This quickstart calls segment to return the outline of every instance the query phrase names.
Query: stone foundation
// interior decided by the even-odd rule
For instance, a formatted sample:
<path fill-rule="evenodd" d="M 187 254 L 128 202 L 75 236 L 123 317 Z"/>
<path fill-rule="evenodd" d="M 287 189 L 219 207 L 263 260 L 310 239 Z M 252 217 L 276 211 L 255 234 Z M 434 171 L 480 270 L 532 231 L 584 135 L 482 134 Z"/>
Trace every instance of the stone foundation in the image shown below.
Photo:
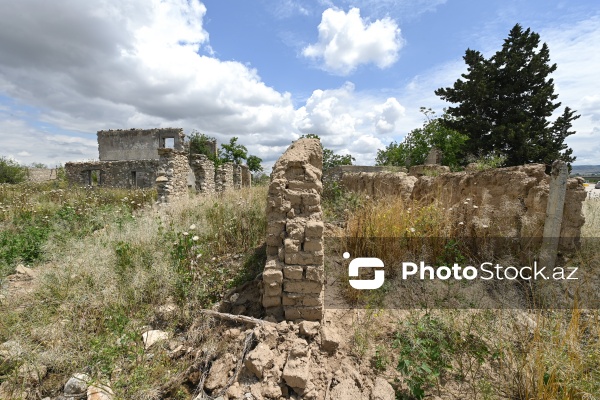
<path fill-rule="evenodd" d="M 321 177 L 322 173 L 322 150 L 318 140 L 303 138 L 293 143 L 274 165 L 269 188 L 267 204 L 267 261 L 263 276 L 263 304 L 268 315 L 283 317 L 288 320 L 320 320 L 323 315 L 323 282 L 324 276 L 323 229 L 322 212 L 320 204 L 322 189 Z"/>

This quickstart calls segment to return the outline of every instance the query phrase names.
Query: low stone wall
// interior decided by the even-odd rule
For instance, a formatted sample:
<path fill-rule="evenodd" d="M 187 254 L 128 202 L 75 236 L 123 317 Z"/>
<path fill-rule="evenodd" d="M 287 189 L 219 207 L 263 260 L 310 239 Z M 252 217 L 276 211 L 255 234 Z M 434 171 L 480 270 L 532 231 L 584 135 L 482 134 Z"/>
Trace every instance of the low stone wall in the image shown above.
<path fill-rule="evenodd" d="M 190 167 L 188 162 L 187 153 L 183 151 L 178 151 L 168 148 L 158 149 L 159 161 L 159 166 L 157 174 L 156 183 L 158 199 L 159 203 L 167 203 L 173 200 L 187 196 L 188 191 L 187 182 L 187 177 Z"/>
<path fill-rule="evenodd" d="M 409 167 L 409 175 L 418 177 L 423 176 L 436 176 L 442 174 L 449 173 L 451 172 L 449 167 L 436 164 L 428 164 L 424 165 L 417 165 Z"/>
<path fill-rule="evenodd" d="M 550 176 L 545 173 L 546 166 L 538 163 L 529 165 L 494 169 L 477 172 L 440 173 L 435 176 L 424 175 L 419 173 L 417 177 L 401 173 L 348 173 L 342 175 L 341 181 L 345 188 L 351 191 L 365 193 L 374 197 L 390 195 L 402 196 L 406 201 L 416 201 L 428 204 L 437 200 L 460 226 L 461 234 L 472 237 L 492 236 L 503 237 L 537 238 L 542 236 L 546 213 Z M 577 246 L 584 220 L 582 209 L 586 194 L 581 179 L 568 179 L 565 204 L 561 229 L 561 249 L 571 249 Z"/>
<path fill-rule="evenodd" d="M 344 174 L 365 172 L 366 173 L 394 172 L 406 172 L 405 168 L 396 167 L 380 166 L 368 166 L 346 165 L 341 166 L 337 166 L 323 171 L 323 175 L 322 182 L 330 182 L 334 181 L 339 182 Z"/>
<path fill-rule="evenodd" d="M 57 179 L 57 169 L 39 168 L 28 168 L 28 180 L 32 182 L 43 182 Z"/>
<path fill-rule="evenodd" d="M 132 161 L 103 161 L 81 162 L 69 162 L 65 164 L 65 172 L 67 180 L 70 184 L 82 186 L 91 185 L 96 185 L 109 187 L 128 188 L 150 188 L 154 186 L 159 160 L 136 160 Z"/>
<path fill-rule="evenodd" d="M 394 196 L 401 196 L 405 201 L 409 200 L 414 185 L 418 178 L 408 175 L 404 172 L 380 172 L 376 173 L 370 172 L 361 172 L 357 173 L 345 173 L 341 176 L 340 183 L 346 189 L 353 192 L 364 193 L 374 198 L 391 195 Z"/>
<path fill-rule="evenodd" d="M 206 155 L 194 155 L 191 161 L 191 165 L 195 178 L 195 184 L 196 192 L 206 194 L 210 194 L 215 193 L 215 169 L 214 162 L 209 159 Z"/>
<path fill-rule="evenodd" d="M 288 320 L 320 320 L 323 315 L 323 282 L 324 276 L 323 229 L 322 212 L 320 204 L 322 189 L 321 177 L 322 173 L 322 150 L 318 140 L 303 138 L 293 143 L 274 165 L 267 200 L 267 261 L 263 275 L 263 297 L 262 301 L 268 315 L 283 317 Z"/>

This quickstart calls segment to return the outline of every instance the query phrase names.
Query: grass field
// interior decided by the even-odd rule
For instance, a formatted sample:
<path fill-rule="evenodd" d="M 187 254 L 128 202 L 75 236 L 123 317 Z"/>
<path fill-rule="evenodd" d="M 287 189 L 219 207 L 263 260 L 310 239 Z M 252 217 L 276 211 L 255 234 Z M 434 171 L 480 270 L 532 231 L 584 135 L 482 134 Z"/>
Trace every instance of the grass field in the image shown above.
<path fill-rule="evenodd" d="M 171 358 L 168 346 L 147 351 L 140 335 L 150 327 L 160 329 L 198 349 L 220 349 L 221 336 L 213 321 L 198 312 L 218 302 L 229 289 L 254 279 L 264 267 L 264 252 L 266 187 L 256 187 L 213 197 L 192 196 L 178 204 L 159 210 L 154 205 L 154 191 L 70 188 L 60 183 L 0 185 L 0 342 L 18 342 L 21 354 L 17 359 L 0 358 L 0 385 L 19 399 L 26 392 L 33 398 L 57 395 L 71 373 L 84 372 L 99 382 L 110 383 L 117 399 L 192 398 L 189 390 L 160 391 L 165 381 L 190 367 L 191 358 Z M 387 318 L 384 310 L 371 310 L 369 319 L 355 326 L 352 357 L 357 364 L 365 363 L 373 373 L 396 378 L 398 398 L 420 398 L 434 394 L 444 398 L 497 399 L 600 399 L 600 326 L 597 310 L 576 309 L 568 311 L 517 311 L 436 310 L 409 313 L 403 320 L 395 320 L 391 331 L 366 332 L 378 328 L 377 319 Z M 427 236 L 449 234 L 447 216 L 434 205 L 405 207 L 397 201 L 375 202 L 339 193 L 324 201 L 326 219 L 338 223 L 343 220 L 347 230 L 368 226 L 373 235 L 405 233 Z M 588 238 L 600 237 L 600 200 L 585 202 L 586 223 L 582 234 Z M 19 263 L 32 268 L 36 274 L 32 281 L 9 281 Z M 593 258 L 598 249 L 583 249 L 572 260 L 584 264 Z M 396 216 L 392 225 L 389 215 Z"/>

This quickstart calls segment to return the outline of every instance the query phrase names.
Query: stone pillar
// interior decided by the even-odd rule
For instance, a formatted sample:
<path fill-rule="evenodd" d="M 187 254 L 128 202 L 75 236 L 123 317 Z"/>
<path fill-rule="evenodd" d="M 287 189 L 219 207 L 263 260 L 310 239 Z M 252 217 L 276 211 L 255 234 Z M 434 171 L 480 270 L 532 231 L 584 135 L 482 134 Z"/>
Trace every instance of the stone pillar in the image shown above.
<path fill-rule="evenodd" d="M 242 177 L 241 186 L 244 187 L 251 187 L 252 176 L 250 170 L 249 170 L 247 165 L 241 165 L 242 170 L 241 173 Z"/>
<path fill-rule="evenodd" d="M 228 162 L 223 164 L 217 168 L 215 182 L 216 180 L 216 192 L 224 192 L 230 190 L 234 187 L 234 183 L 233 178 L 234 172 L 233 163 Z"/>
<path fill-rule="evenodd" d="M 429 152 L 424 163 L 426 165 L 441 165 L 442 159 L 442 151 L 435 147 L 432 147 Z"/>
<path fill-rule="evenodd" d="M 567 187 L 568 173 L 568 167 L 566 163 L 557 159 L 553 164 L 550 176 L 549 190 L 543 234 L 543 240 L 540 255 L 540 261 L 541 267 L 554 268 L 560 238 Z"/>
<path fill-rule="evenodd" d="M 159 162 L 159 166 L 157 174 L 156 184 L 159 203 L 168 203 L 175 199 L 183 197 L 187 194 L 187 176 L 189 168 L 187 154 L 188 153 L 168 148 L 158 148 Z"/>
<path fill-rule="evenodd" d="M 320 320 L 323 315 L 323 290 L 324 272 L 323 231 L 322 211 L 320 204 L 322 189 L 322 150 L 318 140 L 303 138 L 293 143 L 274 165 L 269 188 L 267 206 L 267 261 L 263 275 L 263 304 L 267 314 L 291 320 Z"/>
<path fill-rule="evenodd" d="M 237 190 L 241 189 L 242 185 L 242 165 L 238 164 L 234 164 L 233 167 L 233 188 Z"/>
<path fill-rule="evenodd" d="M 194 173 L 196 190 L 199 193 L 208 194 L 215 193 L 215 171 L 214 162 L 209 159 L 206 155 L 200 154 L 192 155 L 191 166 Z"/>

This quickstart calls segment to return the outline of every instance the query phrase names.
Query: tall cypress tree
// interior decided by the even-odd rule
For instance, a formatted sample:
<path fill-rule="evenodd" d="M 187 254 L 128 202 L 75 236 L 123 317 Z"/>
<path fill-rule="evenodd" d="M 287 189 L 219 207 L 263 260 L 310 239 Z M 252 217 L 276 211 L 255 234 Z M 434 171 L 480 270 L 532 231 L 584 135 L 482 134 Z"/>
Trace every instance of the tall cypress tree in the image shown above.
<path fill-rule="evenodd" d="M 517 23 L 510 32 L 501 49 L 487 60 L 479 51 L 468 49 L 464 57 L 468 72 L 455 82 L 453 87 L 441 88 L 435 91 L 436 95 L 457 106 L 447 108 L 447 114 L 453 117 L 443 121 L 447 126 L 468 136 L 469 140 L 465 143 L 465 153 L 475 155 L 487 155 L 493 153 L 502 153 L 506 158 L 506 165 L 517 165 L 534 162 L 549 163 L 558 158 L 570 163 L 575 160 L 571 150 L 564 142 L 565 138 L 575 132 L 571 131 L 572 121 L 580 117 L 568 107 L 553 122 L 549 120 L 555 110 L 561 106 L 554 91 L 553 79 L 547 77 L 558 68 L 555 64 L 550 64 L 549 50 L 545 42 L 540 46 L 540 35 L 528 29 L 524 31 Z"/>

